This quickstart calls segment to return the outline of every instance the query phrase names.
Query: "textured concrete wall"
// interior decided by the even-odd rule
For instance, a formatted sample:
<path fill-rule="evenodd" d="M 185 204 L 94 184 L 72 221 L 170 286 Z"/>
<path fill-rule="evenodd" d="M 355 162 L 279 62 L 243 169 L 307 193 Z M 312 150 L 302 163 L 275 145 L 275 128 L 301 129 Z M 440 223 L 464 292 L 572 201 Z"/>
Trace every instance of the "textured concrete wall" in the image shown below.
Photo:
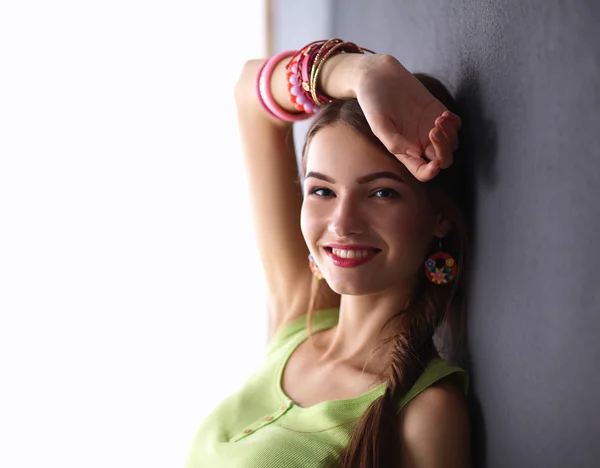
<path fill-rule="evenodd" d="M 410 70 L 431 73 L 444 81 L 458 99 L 465 125 L 462 134 L 472 180 L 474 243 L 469 299 L 469 369 L 472 379 L 471 407 L 473 415 L 477 467 L 600 467 L 600 374 L 597 369 L 600 355 L 600 305 L 598 233 L 600 229 L 600 145 L 597 140 L 600 130 L 600 1 L 519 0 L 471 1 L 423 0 L 332 0 L 311 5 L 279 0 L 275 46 L 296 48 L 315 39 L 336 36 L 381 52 L 392 53 Z"/>

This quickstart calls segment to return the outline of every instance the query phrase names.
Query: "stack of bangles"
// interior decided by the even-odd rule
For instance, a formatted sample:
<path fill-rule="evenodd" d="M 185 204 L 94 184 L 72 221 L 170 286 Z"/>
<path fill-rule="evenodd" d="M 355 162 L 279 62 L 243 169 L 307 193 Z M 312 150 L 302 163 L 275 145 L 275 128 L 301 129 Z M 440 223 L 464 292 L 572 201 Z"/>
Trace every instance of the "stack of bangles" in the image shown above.
<path fill-rule="evenodd" d="M 330 97 L 317 90 L 317 80 L 324 64 L 329 58 L 342 53 L 376 53 L 368 49 L 362 48 L 351 42 L 345 42 L 340 39 L 335 39 L 315 41 L 298 50 L 289 50 L 280 52 L 267 59 L 260 68 L 257 78 L 257 90 L 258 98 L 265 110 L 274 117 L 289 122 L 294 122 L 307 119 L 317 112 L 321 106 L 332 101 Z M 276 103 L 271 92 L 271 78 L 276 65 L 282 60 L 291 57 L 286 66 L 286 74 L 288 94 L 290 101 L 299 112 L 297 113 L 289 112 Z"/>

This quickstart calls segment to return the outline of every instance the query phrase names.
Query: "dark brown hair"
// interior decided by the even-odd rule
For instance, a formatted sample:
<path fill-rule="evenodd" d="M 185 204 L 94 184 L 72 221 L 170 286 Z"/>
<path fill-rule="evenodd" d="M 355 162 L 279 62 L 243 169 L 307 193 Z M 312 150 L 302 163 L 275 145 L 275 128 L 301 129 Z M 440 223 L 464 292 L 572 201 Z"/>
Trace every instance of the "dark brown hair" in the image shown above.
<path fill-rule="evenodd" d="M 342 468 L 385 468 L 398 465 L 400 458 L 400 436 L 397 426 L 400 399 L 410 390 L 429 362 L 437 353 L 446 360 L 456 363 L 464 351 L 466 341 L 464 295 L 464 267 L 466 263 L 467 231 L 465 216 L 465 200 L 461 199 L 461 182 L 460 155 L 458 150 L 454 155 L 454 163 L 450 168 L 443 170 L 433 179 L 424 184 L 427 196 L 434 209 L 439 210 L 452 223 L 451 231 L 443 238 L 443 250 L 449 252 L 456 260 L 458 268 L 457 276 L 450 284 L 444 285 L 433 284 L 422 274 L 406 308 L 401 310 L 384 324 L 382 331 L 392 321 L 405 314 L 402 320 L 409 319 L 406 333 L 396 334 L 381 345 L 394 341 L 385 370 L 377 379 L 386 381 L 385 393 L 369 406 L 353 430 L 349 444 L 342 455 Z M 356 99 L 338 99 L 323 107 L 309 128 L 302 153 L 302 165 L 305 173 L 307 148 L 315 134 L 322 129 L 337 123 L 348 125 L 375 146 L 395 158 L 372 132 Z M 415 73 L 415 77 L 440 101 L 451 111 L 457 113 L 456 104 L 451 94 L 439 80 L 427 74 Z M 308 314 L 308 333 L 312 341 L 312 327 L 319 282 L 314 278 Z M 430 247 L 431 253 L 438 249 L 439 238 L 433 237 Z"/>

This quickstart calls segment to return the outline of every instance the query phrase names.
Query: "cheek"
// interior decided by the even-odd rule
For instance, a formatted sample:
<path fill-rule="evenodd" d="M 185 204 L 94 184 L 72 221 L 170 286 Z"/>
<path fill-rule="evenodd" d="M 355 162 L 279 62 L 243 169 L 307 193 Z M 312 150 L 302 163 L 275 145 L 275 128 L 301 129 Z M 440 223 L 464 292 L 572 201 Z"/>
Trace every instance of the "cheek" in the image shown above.
<path fill-rule="evenodd" d="M 309 248 L 313 246 L 323 235 L 323 234 L 327 229 L 329 215 L 326 208 L 323 204 L 313 203 L 309 200 L 304 202 L 301 209 L 300 221 L 300 225 L 303 236 Z"/>
<path fill-rule="evenodd" d="M 382 231 L 386 232 L 389 237 L 389 242 L 398 250 L 402 251 L 404 257 L 406 254 L 406 249 L 408 249 L 418 257 L 420 257 L 423 249 L 428 245 L 430 238 L 430 228 L 425 219 L 420 216 L 418 212 L 412 211 L 403 211 L 394 216 L 389 216 L 382 219 L 383 224 Z"/>
<path fill-rule="evenodd" d="M 420 238 L 424 231 L 424 227 L 422 221 L 418 219 L 417 215 L 411 214 L 412 215 L 403 216 L 397 226 L 397 230 L 403 237 L 410 238 Z"/>
<path fill-rule="evenodd" d="M 300 221 L 300 225 L 303 236 L 307 245 L 310 248 L 316 236 L 316 225 L 315 218 L 311 211 L 310 207 L 305 203 L 303 203 L 301 211 Z"/>
<path fill-rule="evenodd" d="M 394 236 L 402 238 L 411 238 L 419 235 L 419 233 L 423 231 L 422 220 L 419 219 L 418 211 L 401 208 L 394 213 L 388 213 L 387 216 L 379 216 L 380 224 L 384 230 Z"/>

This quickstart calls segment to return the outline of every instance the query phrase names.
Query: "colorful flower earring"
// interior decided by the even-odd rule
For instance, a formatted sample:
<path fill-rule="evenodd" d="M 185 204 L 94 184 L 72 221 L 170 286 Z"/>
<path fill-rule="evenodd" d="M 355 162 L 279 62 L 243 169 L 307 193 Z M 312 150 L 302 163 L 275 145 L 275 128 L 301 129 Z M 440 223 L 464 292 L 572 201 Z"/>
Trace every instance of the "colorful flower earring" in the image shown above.
<path fill-rule="evenodd" d="M 439 251 L 430 255 L 425 263 L 425 274 L 430 281 L 435 284 L 447 284 L 453 281 L 456 276 L 457 270 L 457 264 L 454 258 L 448 253 L 442 251 L 442 237 L 439 240 Z"/>
<path fill-rule="evenodd" d="M 310 255 L 308 256 L 310 268 L 314 276 L 315 276 L 320 280 L 324 277 L 320 269 L 316 263 L 311 253 Z"/>

